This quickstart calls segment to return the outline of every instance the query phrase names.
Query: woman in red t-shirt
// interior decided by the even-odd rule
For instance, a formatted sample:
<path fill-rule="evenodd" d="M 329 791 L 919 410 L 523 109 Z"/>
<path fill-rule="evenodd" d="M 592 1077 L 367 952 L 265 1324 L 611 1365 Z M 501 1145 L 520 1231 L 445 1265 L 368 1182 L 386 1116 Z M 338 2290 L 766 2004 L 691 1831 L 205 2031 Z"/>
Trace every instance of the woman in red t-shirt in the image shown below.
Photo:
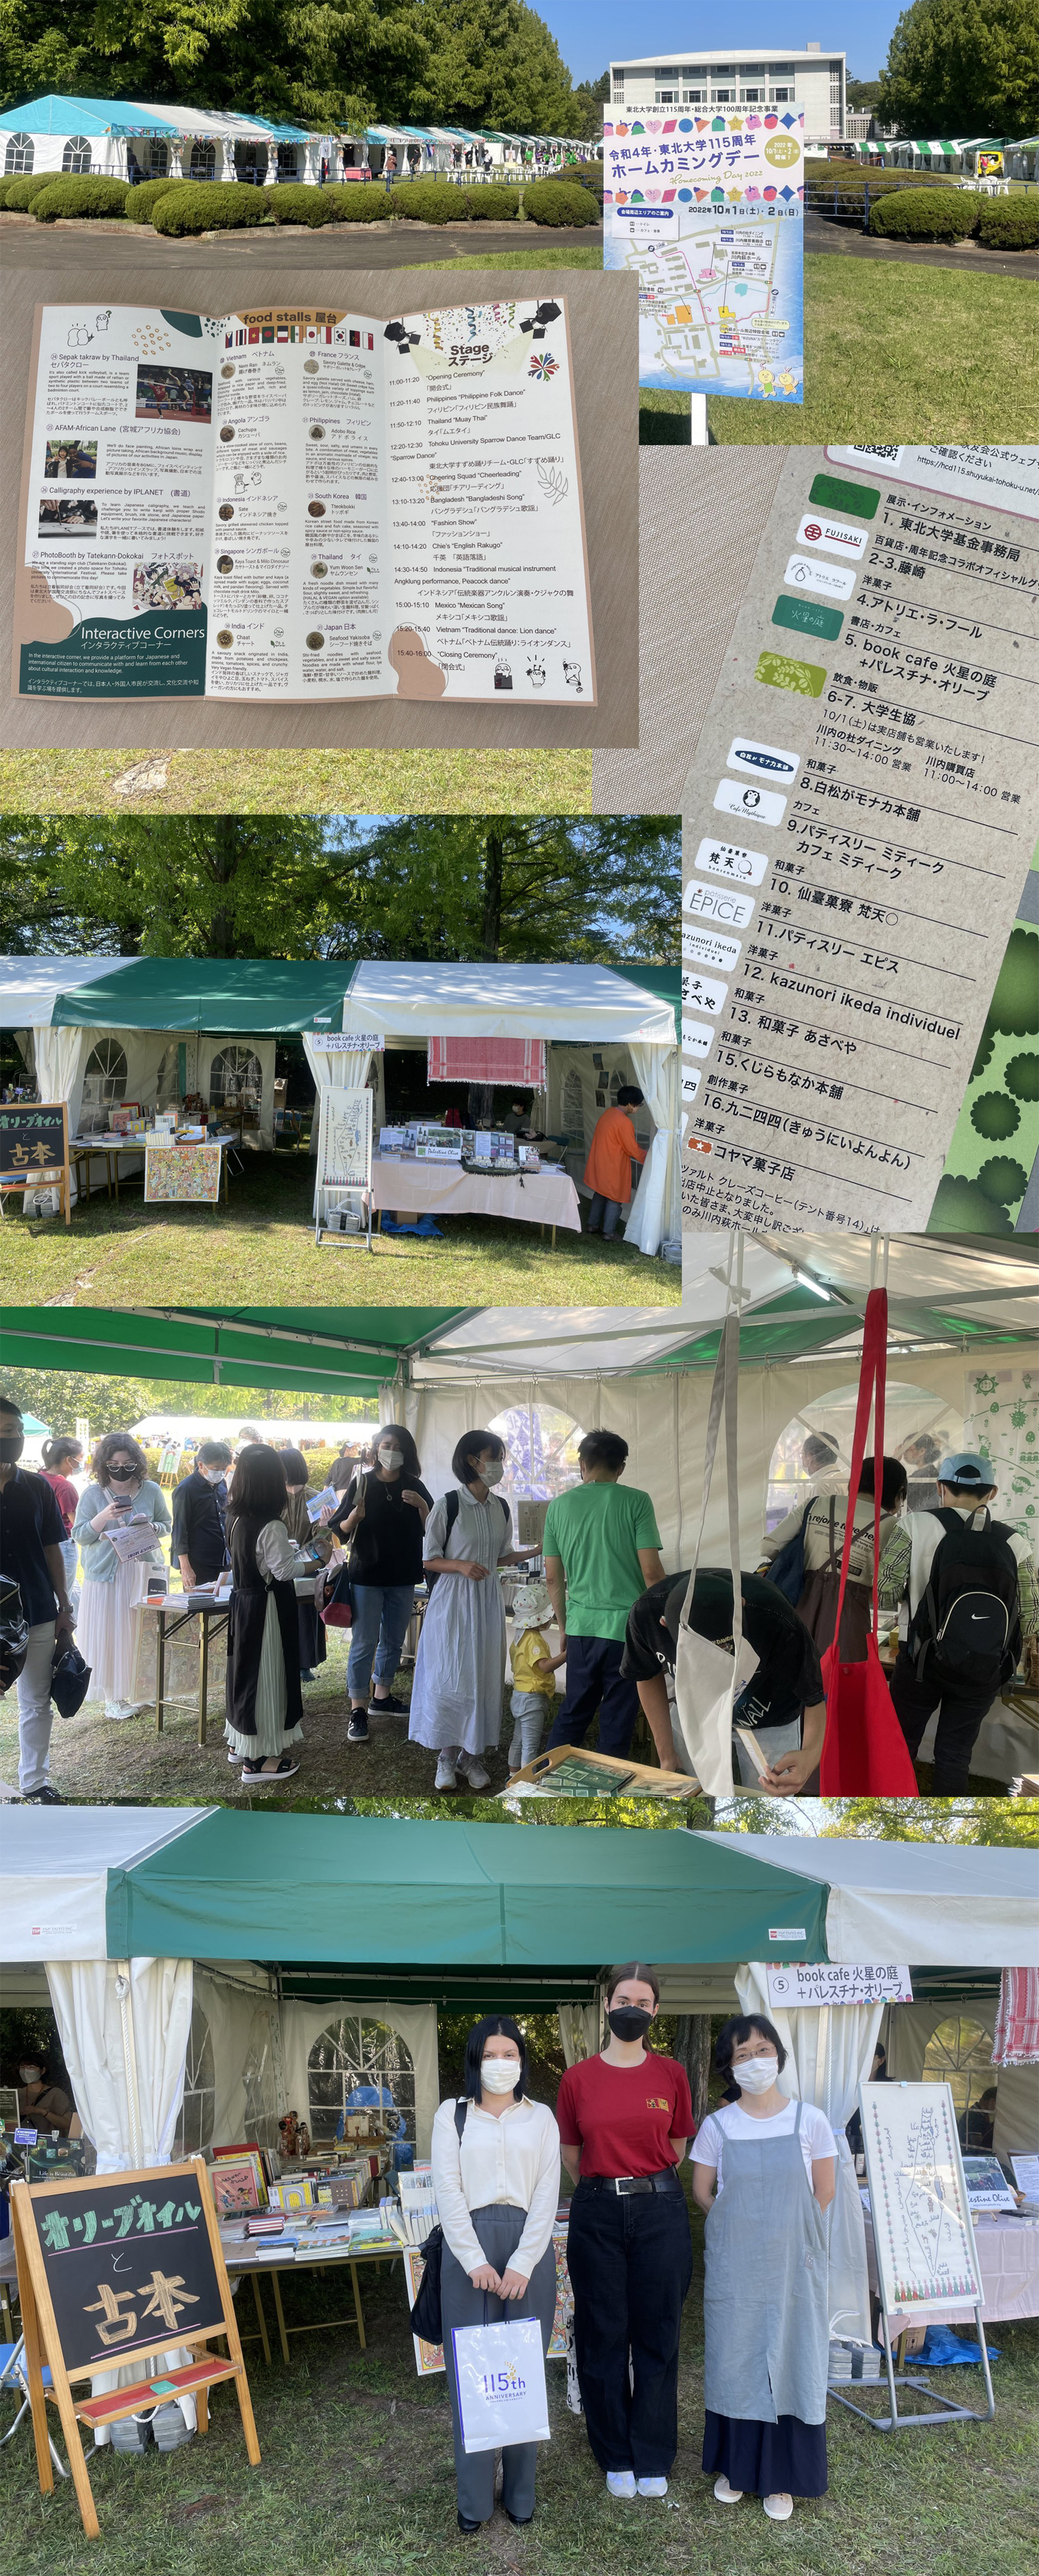
<path fill-rule="evenodd" d="M 574 2300 L 575 2357 L 589 2443 L 613 2497 L 664 2496 L 677 2447 L 677 2380 L 681 2311 L 691 2280 L 692 2256 L 687 2201 L 677 2172 L 693 2125 L 689 2080 L 678 2062 L 642 2044 L 659 2008 L 659 1982 L 650 1967 L 631 1961 L 611 1971 L 605 1993 L 611 2039 L 599 2055 L 569 2067 L 560 2088 L 556 2112 L 564 2164 L 576 2183 L 570 2210 L 567 2257 Z"/>
<path fill-rule="evenodd" d="M 78 1573 L 78 1548 L 71 1535 L 80 1493 L 69 1478 L 81 1471 L 84 1457 L 83 1443 L 71 1435 L 60 1435 L 44 1443 L 42 1451 L 42 1474 L 54 1492 L 64 1529 L 64 1537 L 61 1548 L 69 1596 L 74 1613 L 79 1604 Z"/>

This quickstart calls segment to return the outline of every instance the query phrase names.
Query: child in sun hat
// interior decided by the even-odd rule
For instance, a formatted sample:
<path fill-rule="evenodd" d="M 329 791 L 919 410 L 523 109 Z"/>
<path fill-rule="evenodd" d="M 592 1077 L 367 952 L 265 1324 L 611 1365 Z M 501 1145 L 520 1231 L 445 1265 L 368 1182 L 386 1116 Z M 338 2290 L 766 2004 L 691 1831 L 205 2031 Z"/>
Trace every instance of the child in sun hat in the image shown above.
<path fill-rule="evenodd" d="M 545 1719 L 555 1698 L 554 1672 L 565 1662 L 565 1652 L 551 1657 L 547 1650 L 546 1633 L 553 1623 L 554 1615 L 547 1584 L 536 1580 L 517 1588 L 512 1611 L 513 1633 L 510 1658 L 512 1675 L 511 1700 L 513 1731 L 508 1757 L 510 1776 L 531 1761 L 540 1748 Z"/>

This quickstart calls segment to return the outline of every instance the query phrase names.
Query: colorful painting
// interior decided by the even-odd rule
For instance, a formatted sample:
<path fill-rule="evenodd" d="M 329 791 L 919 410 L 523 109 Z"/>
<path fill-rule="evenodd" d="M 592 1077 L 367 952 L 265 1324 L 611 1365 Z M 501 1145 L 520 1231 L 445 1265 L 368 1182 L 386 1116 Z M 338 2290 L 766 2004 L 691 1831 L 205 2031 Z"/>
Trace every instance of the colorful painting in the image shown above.
<path fill-rule="evenodd" d="M 147 1144 L 145 1154 L 145 1201 L 216 1204 L 219 1198 L 222 1148 L 218 1145 L 187 1143 L 158 1146 Z"/>

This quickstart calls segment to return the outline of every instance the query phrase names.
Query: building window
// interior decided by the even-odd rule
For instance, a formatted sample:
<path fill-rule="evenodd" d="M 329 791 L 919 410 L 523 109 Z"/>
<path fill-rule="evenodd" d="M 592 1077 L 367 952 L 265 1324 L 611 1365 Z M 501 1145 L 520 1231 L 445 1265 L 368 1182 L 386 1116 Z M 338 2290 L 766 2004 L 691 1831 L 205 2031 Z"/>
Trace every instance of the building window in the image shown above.
<path fill-rule="evenodd" d="M 236 180 L 249 184 L 263 185 L 266 179 L 268 164 L 268 150 L 266 145 L 261 143 L 236 142 L 234 146 L 234 163 Z"/>
<path fill-rule="evenodd" d="M 965 2016 L 953 2016 L 938 2025 L 926 2047 L 923 2070 L 924 2080 L 945 2081 L 949 2083 L 958 2117 L 962 2118 L 969 2108 L 993 2083 L 992 2036 L 977 2023 Z"/>
<path fill-rule="evenodd" d="M 92 147 L 89 139 L 81 135 L 69 138 L 64 146 L 62 160 L 62 171 L 78 175 L 90 174 L 91 160 Z"/>
<path fill-rule="evenodd" d="M 262 1069 L 257 1055 L 246 1046 L 230 1045 L 221 1049 L 213 1058 L 210 1073 L 209 1093 L 211 1106 L 244 1111 L 246 1119 L 255 1123 L 259 1119 L 262 1094 Z"/>
<path fill-rule="evenodd" d="M 34 141 L 30 134 L 16 131 L 9 136 L 6 147 L 4 167 L 5 175 L 25 176 L 32 174 L 34 162 Z"/>
<path fill-rule="evenodd" d="M 291 181 L 297 178 L 297 150 L 294 144 L 279 144 L 277 148 L 277 176 L 279 181 Z"/>
<path fill-rule="evenodd" d="M 210 181 L 215 180 L 216 168 L 216 148 L 213 142 L 199 139 L 193 143 L 190 156 L 189 173 L 191 180 Z"/>
<path fill-rule="evenodd" d="M 793 87 L 780 85 L 770 87 L 770 99 L 773 104 L 783 104 L 793 102 L 795 95 Z"/>
<path fill-rule="evenodd" d="M 146 148 L 144 166 L 150 179 L 164 178 L 168 175 L 169 155 L 167 143 L 155 138 Z"/>
<path fill-rule="evenodd" d="M 672 89 L 657 89 L 654 103 L 668 105 L 679 103 L 678 92 Z"/>
<path fill-rule="evenodd" d="M 730 105 L 735 103 L 736 97 L 735 89 L 728 87 L 721 87 L 712 89 L 712 103 L 717 107 Z"/>
<path fill-rule="evenodd" d="M 415 2140 L 415 2086 L 413 2057 L 398 2032 L 384 2021 L 353 2015 L 335 2019 L 311 2048 L 308 2064 L 308 2117 L 314 2140 L 333 2138 L 340 2118 L 350 2109 L 382 2108 L 391 2133 Z"/>
<path fill-rule="evenodd" d="M 707 91 L 702 88 L 689 88 L 683 90 L 683 104 L 696 106 L 707 105 Z"/>
<path fill-rule="evenodd" d="M 172 2150 L 173 2160 L 204 2152 L 212 2143 L 215 2120 L 215 2063 L 209 2024 L 198 2003 L 193 2002 L 185 2067 L 184 2093 Z"/>
<path fill-rule="evenodd" d="M 764 89 L 758 86 L 751 86 L 741 85 L 741 103 L 751 105 L 762 103 L 765 97 Z"/>

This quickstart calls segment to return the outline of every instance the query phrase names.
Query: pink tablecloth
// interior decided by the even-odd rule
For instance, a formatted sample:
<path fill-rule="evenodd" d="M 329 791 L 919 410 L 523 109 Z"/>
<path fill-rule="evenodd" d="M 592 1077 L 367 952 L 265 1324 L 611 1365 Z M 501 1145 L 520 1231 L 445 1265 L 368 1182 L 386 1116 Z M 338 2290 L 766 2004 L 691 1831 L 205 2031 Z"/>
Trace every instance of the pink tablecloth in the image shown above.
<path fill-rule="evenodd" d="M 975 2236 L 984 2292 L 983 2319 L 986 2324 L 1039 2316 L 1039 2225 L 1007 2215 L 975 2218 Z M 907 2326 L 921 2324 L 934 2317 L 951 2323 L 972 2320 L 974 2311 L 968 2302 L 938 2309 L 922 2306 L 893 2311 L 889 2317 L 889 2330 L 893 2338 Z M 878 2286 L 871 2221 L 868 2212 L 865 2217 L 870 2290 L 876 2296 Z"/>
<path fill-rule="evenodd" d="M 372 1198 L 374 1208 L 447 1214 L 476 1213 L 555 1225 L 580 1232 L 579 1200 L 575 1185 L 565 1169 L 543 1170 L 507 1179 L 467 1172 L 451 1161 L 405 1162 L 376 1157 L 372 1166 Z"/>

